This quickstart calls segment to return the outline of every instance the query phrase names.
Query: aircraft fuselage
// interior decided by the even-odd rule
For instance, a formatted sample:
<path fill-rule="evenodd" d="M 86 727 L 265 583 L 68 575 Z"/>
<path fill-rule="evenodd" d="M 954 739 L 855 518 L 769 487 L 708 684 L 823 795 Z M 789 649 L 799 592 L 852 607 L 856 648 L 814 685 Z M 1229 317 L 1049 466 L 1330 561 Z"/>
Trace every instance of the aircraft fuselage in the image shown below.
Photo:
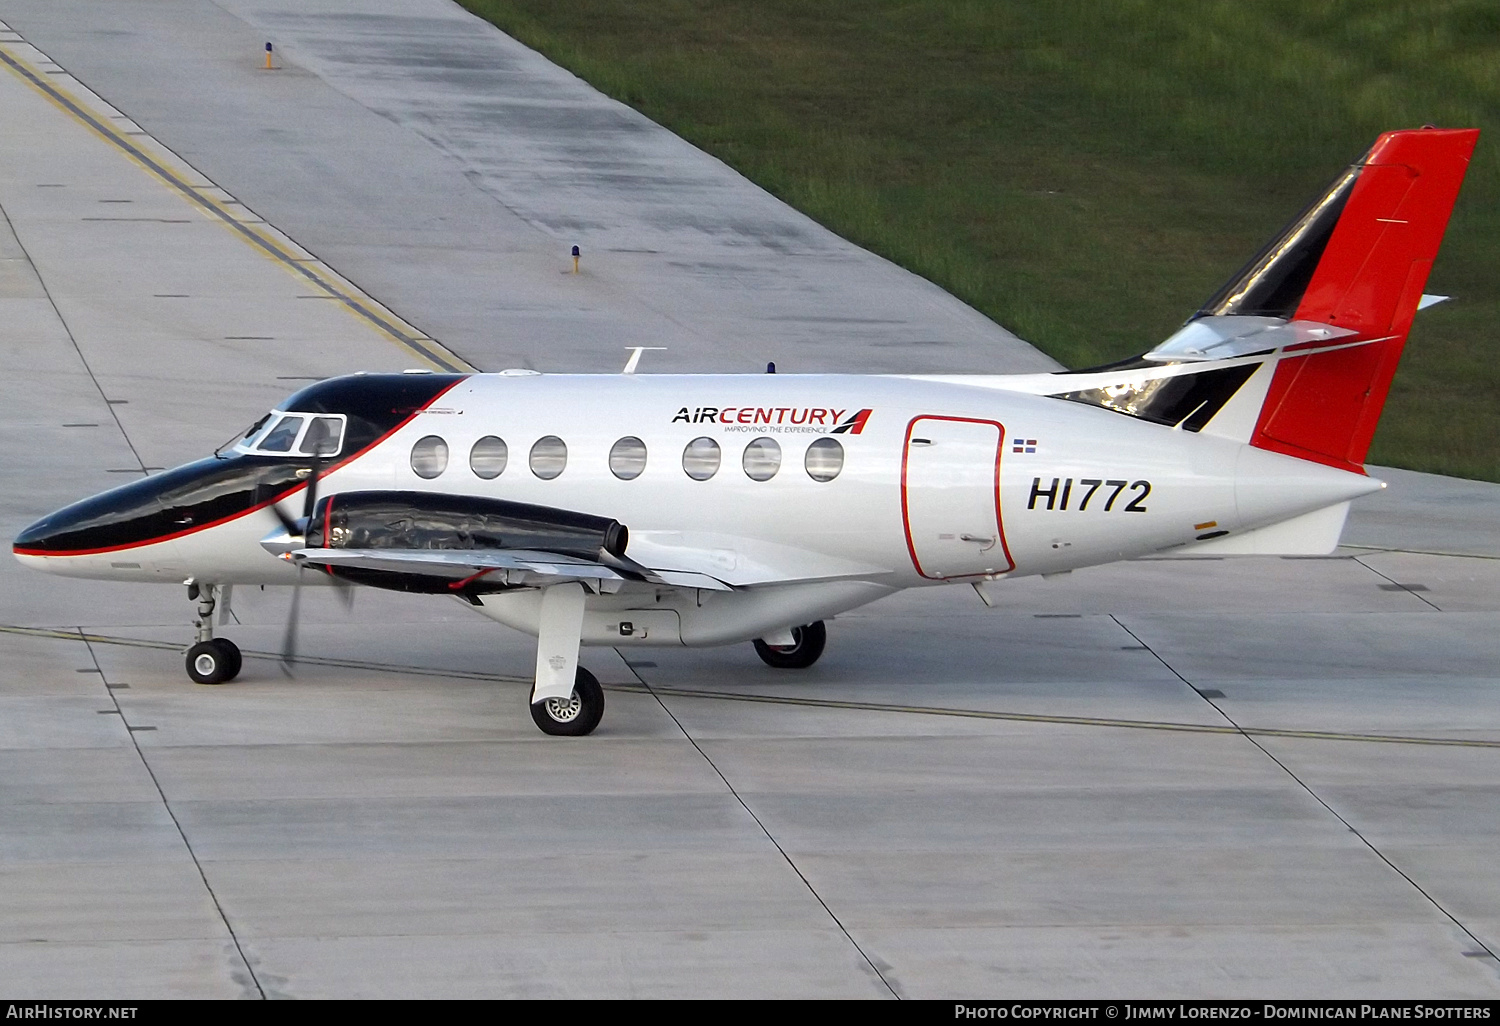
<path fill-rule="evenodd" d="M 739 588 L 819 582 L 869 582 L 890 589 L 1050 573 L 1201 543 L 1336 503 L 1378 487 L 1367 478 L 1252 448 L 1236 441 L 1150 423 L 1095 407 L 1004 389 L 1004 378 L 944 379 L 834 375 L 569 375 L 501 373 L 457 378 L 393 430 L 356 455 L 336 455 L 320 483 L 321 496 L 353 491 L 396 490 L 484 496 L 614 518 L 630 528 L 630 555 L 650 565 L 708 574 Z M 231 514 L 163 521 L 160 536 L 45 553 L 17 543 L 19 558 L 57 574 L 119 580 L 259 584 L 290 583 L 295 571 L 260 548 L 275 520 L 249 500 Z M 286 480 L 286 459 L 232 453 L 203 463 L 206 475 L 229 459 L 274 469 L 267 497 Z M 300 509 L 302 485 L 293 482 L 277 501 L 289 517 Z M 612 470 L 611 453 L 624 438 L 628 451 Z M 496 439 L 504 441 L 504 464 L 497 474 Z M 110 492 L 91 501 L 109 507 Z"/>

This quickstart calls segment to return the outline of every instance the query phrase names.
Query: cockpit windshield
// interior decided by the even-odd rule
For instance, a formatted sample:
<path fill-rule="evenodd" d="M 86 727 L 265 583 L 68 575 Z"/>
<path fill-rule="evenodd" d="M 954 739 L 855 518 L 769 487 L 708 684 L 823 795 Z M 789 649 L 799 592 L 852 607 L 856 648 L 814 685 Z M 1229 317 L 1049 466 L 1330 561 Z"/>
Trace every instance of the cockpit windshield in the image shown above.
<path fill-rule="evenodd" d="M 242 451 L 250 442 L 272 418 L 274 414 L 268 413 L 253 423 L 240 435 L 232 438 L 216 449 L 214 455 L 218 457 L 222 457 L 232 452 Z"/>
<path fill-rule="evenodd" d="M 295 416 L 283 416 L 266 435 L 257 441 L 254 448 L 266 453 L 286 453 L 291 451 L 292 447 L 305 423 L 306 418 Z"/>
<path fill-rule="evenodd" d="M 340 453 L 347 419 L 343 414 L 314 415 L 273 411 L 248 429 L 243 437 L 220 451 L 254 455 L 331 457 Z"/>

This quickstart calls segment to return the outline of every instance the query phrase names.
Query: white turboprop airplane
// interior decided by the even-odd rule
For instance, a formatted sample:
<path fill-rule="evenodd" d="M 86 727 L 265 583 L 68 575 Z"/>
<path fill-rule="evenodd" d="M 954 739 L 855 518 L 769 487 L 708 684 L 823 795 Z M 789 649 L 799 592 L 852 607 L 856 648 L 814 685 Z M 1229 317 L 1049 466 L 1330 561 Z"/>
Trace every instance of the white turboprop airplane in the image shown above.
<path fill-rule="evenodd" d="M 42 518 L 13 542 L 18 559 L 43 571 L 85 578 L 185 583 L 198 606 L 197 641 L 187 652 L 188 676 L 205 685 L 231 680 L 240 669 L 240 650 L 212 631 L 236 584 L 289 584 L 308 579 L 449 596 L 538 639 L 532 717 L 547 734 L 588 735 L 603 716 L 603 691 L 578 661 L 580 644 L 705 646 L 750 641 L 771 667 L 809 667 L 825 646 L 824 620 L 905 588 L 964 582 L 989 603 L 1009 577 L 1053 573 L 1171 550 L 1205 554 L 1326 554 L 1337 545 L 1350 500 L 1383 487 L 1362 465 L 1415 312 L 1433 299 L 1422 292 L 1479 132 L 1425 129 L 1387 133 L 1165 342 L 1140 357 L 1095 370 L 1007 376 L 736 375 L 359 374 L 322 381 L 298 392 L 213 456 L 97 495 Z M 294 659 L 296 597 L 284 657 Z"/>

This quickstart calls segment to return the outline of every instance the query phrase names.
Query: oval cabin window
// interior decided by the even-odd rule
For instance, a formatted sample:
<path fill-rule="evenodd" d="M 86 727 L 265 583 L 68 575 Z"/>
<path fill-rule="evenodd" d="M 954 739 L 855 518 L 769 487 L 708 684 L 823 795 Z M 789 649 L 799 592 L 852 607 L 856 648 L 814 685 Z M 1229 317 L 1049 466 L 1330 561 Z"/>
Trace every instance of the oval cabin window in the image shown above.
<path fill-rule="evenodd" d="M 443 473 L 446 468 L 448 460 L 448 448 L 446 442 L 438 436 L 430 435 L 419 440 L 412 448 L 410 463 L 413 472 L 423 479 L 434 479 Z"/>
<path fill-rule="evenodd" d="M 567 448 L 562 439 L 554 435 L 549 435 L 537 440 L 532 447 L 529 456 L 529 466 L 534 475 L 543 480 L 553 480 L 564 471 L 567 461 Z"/>
<path fill-rule="evenodd" d="M 614 476 L 622 480 L 633 480 L 641 474 L 646 467 L 647 450 L 643 440 L 633 436 L 628 436 L 618 440 L 611 449 L 609 456 L 609 467 Z"/>
<path fill-rule="evenodd" d="M 721 460 L 720 446 L 712 439 L 707 437 L 700 437 L 689 442 L 685 448 L 682 459 L 683 469 L 690 478 L 697 481 L 705 481 L 714 476 L 719 468 Z"/>
<path fill-rule="evenodd" d="M 493 435 L 480 438 L 472 447 L 469 460 L 472 473 L 481 479 L 490 480 L 500 476 L 506 468 L 508 459 L 508 448 L 503 439 Z"/>
<path fill-rule="evenodd" d="M 842 446 L 836 439 L 825 437 L 815 440 L 807 449 L 804 462 L 806 471 L 813 480 L 820 482 L 828 482 L 837 477 L 842 469 L 844 461 L 844 451 Z"/>
<path fill-rule="evenodd" d="M 742 459 L 742 463 L 745 474 L 754 481 L 768 481 L 779 471 L 782 456 L 780 446 L 775 440 L 768 437 L 761 437 L 750 442 L 745 448 Z"/>

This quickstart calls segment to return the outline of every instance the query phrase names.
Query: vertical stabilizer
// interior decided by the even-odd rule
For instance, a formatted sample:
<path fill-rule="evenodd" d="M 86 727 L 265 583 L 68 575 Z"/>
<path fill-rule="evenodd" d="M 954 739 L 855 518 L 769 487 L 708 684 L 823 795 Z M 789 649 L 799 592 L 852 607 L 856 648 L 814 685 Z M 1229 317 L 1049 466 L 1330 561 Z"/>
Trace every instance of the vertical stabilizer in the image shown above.
<path fill-rule="evenodd" d="M 1362 161 L 1342 174 L 1327 193 L 1214 300 L 1203 315 L 1254 314 L 1324 324 L 1356 332 L 1348 347 L 1301 356 L 1290 346 L 1276 367 L 1251 442 L 1253 446 L 1346 469 L 1362 469 L 1409 332 L 1479 134 L 1479 129 L 1417 129 L 1383 134 Z"/>
<path fill-rule="evenodd" d="M 1208 301 L 1196 317 L 1265 317 L 1327 325 L 1340 330 L 1339 347 L 1309 343 L 1286 346 L 1277 362 L 1250 441 L 1255 447 L 1360 472 L 1478 135 L 1478 129 L 1394 131 L 1381 136 L 1366 156 L 1335 179 L 1327 191 Z M 1299 356 L 1299 349 L 1321 350 Z"/>

